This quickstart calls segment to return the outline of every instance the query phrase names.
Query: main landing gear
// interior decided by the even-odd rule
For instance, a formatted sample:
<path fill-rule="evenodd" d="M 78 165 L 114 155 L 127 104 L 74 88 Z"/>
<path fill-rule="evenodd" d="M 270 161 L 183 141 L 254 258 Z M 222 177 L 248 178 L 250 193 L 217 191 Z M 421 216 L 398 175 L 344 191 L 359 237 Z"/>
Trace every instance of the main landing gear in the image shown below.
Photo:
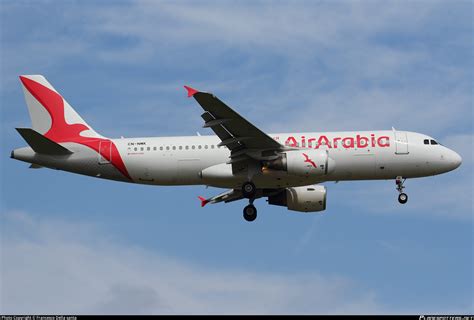
<path fill-rule="evenodd" d="M 257 217 L 257 210 L 255 206 L 252 203 L 248 205 L 243 209 L 243 216 L 245 220 L 250 222 L 254 221 Z"/>
<path fill-rule="evenodd" d="M 250 203 L 243 210 L 243 216 L 245 220 L 250 222 L 255 220 L 257 217 L 257 210 L 253 203 L 255 199 L 256 189 L 255 185 L 252 182 L 248 181 L 249 182 L 245 182 L 242 186 L 242 195 L 246 198 L 248 198 Z"/>
<path fill-rule="evenodd" d="M 399 193 L 398 199 L 399 203 L 404 204 L 408 201 L 408 197 L 406 193 L 403 192 L 404 187 L 405 189 L 404 185 L 403 185 L 406 179 L 402 179 L 404 178 L 400 176 L 397 176 L 396 179 L 396 183 L 397 187 L 396 188 Z"/>
<path fill-rule="evenodd" d="M 243 183 L 242 188 L 242 193 L 245 198 L 247 198 L 251 199 L 255 197 L 256 192 L 256 188 L 253 182 L 248 181 L 248 182 Z"/>

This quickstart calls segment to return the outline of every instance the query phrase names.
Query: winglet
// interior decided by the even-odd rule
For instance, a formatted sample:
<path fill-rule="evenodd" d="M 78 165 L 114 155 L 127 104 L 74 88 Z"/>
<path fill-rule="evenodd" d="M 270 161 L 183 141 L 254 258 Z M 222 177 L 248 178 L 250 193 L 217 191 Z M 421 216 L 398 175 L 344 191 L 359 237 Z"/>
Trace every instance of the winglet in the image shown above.
<path fill-rule="evenodd" d="M 195 89 L 188 86 L 184 86 L 184 87 L 187 91 L 188 97 L 190 97 L 195 96 L 193 95 L 199 92 L 199 91 Z"/>
<path fill-rule="evenodd" d="M 201 207 L 204 207 L 209 201 L 203 197 L 199 196 L 198 197 L 201 202 Z"/>

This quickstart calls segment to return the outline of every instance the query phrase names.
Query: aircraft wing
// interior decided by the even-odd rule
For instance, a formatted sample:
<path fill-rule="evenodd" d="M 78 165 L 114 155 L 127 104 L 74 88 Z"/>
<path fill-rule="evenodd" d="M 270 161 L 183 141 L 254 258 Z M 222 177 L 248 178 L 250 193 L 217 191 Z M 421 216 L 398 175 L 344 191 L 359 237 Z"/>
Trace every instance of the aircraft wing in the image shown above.
<path fill-rule="evenodd" d="M 260 160 L 276 158 L 275 151 L 286 148 L 273 139 L 248 121 L 232 109 L 211 93 L 201 92 L 187 86 L 184 87 L 188 90 L 188 97 L 194 97 L 205 111 L 201 116 L 205 122 L 204 127 L 210 127 L 221 140 L 220 146 L 226 146 L 231 152 L 231 158 L 229 162 L 233 164 L 241 161 L 254 159 Z"/>
<path fill-rule="evenodd" d="M 212 204 L 221 202 L 225 202 L 225 203 L 243 199 L 244 197 L 240 189 L 231 189 L 212 197 L 206 199 L 206 198 L 200 196 L 198 197 L 201 202 L 201 207 L 203 207 L 208 203 Z M 262 189 L 257 194 L 256 198 L 266 197 L 278 194 L 286 188 L 278 188 L 276 189 Z"/>

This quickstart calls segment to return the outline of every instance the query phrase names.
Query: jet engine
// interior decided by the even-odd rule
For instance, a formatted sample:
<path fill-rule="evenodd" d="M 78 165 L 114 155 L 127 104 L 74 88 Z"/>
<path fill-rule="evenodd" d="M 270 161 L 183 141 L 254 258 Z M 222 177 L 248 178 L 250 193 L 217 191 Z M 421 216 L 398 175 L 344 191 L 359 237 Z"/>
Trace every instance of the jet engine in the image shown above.
<path fill-rule="evenodd" d="M 294 187 L 288 188 L 277 194 L 268 197 L 268 203 L 273 205 L 286 206 L 290 210 L 302 212 L 314 212 L 326 210 L 326 188 L 321 185 L 311 185 L 313 186 Z"/>
<path fill-rule="evenodd" d="M 264 162 L 264 168 L 275 170 L 280 170 L 288 172 L 289 175 L 304 176 L 320 176 L 325 175 L 333 171 L 335 167 L 335 161 L 328 156 L 328 152 L 325 150 L 291 150 L 280 154 L 279 158 L 269 161 Z"/>

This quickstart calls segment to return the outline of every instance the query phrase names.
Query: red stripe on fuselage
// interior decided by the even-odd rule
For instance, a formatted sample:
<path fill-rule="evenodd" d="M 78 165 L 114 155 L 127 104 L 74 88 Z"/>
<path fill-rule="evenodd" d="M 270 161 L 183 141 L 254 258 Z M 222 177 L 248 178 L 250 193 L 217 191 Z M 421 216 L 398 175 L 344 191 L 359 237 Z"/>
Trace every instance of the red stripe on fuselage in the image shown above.
<path fill-rule="evenodd" d="M 111 147 L 111 152 L 101 153 L 101 156 L 109 161 L 127 178 L 131 179 L 119 152 L 114 143 L 109 139 L 85 137 L 81 136 L 80 133 L 91 128 L 83 124 L 68 124 L 65 119 L 64 100 L 58 93 L 28 78 L 20 76 L 20 79 L 25 87 L 50 114 L 52 121 L 51 128 L 43 135 L 46 137 L 58 143 L 67 142 L 72 142 L 84 145 L 100 153 L 99 147 L 101 142 L 110 141 Z"/>

